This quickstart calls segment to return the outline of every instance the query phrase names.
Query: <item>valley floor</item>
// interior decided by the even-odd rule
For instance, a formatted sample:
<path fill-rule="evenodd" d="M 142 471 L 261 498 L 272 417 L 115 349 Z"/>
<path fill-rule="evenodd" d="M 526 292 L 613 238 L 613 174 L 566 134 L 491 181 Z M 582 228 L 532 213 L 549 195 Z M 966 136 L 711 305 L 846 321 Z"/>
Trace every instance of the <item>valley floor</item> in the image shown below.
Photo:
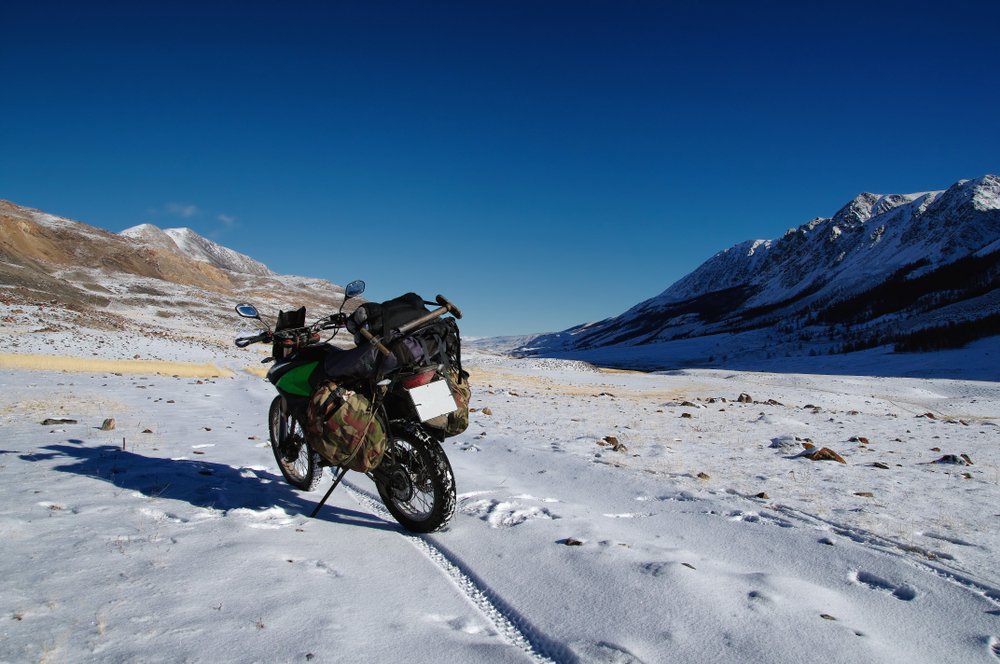
<path fill-rule="evenodd" d="M 698 370 L 656 374 L 599 371 L 579 363 L 470 353 L 474 412 L 469 430 L 445 444 L 459 484 L 459 506 L 448 530 L 424 538 L 407 535 L 382 510 L 368 479 L 354 473 L 314 520 L 306 517 L 328 486 L 328 478 L 311 494 L 284 485 L 270 452 L 265 421 L 272 388 L 247 370 L 256 356 L 226 352 L 215 360 L 230 377 L 0 369 L 0 536 L 3 540 L 0 661 L 483 662 L 799 662 L 1000 662 L 1000 420 L 1000 383 Z M 835 450 L 845 462 L 807 460 L 803 442 Z M 143 356 L 179 360 L 182 350 L 153 349 Z M 112 416 L 115 430 L 99 429 Z"/>

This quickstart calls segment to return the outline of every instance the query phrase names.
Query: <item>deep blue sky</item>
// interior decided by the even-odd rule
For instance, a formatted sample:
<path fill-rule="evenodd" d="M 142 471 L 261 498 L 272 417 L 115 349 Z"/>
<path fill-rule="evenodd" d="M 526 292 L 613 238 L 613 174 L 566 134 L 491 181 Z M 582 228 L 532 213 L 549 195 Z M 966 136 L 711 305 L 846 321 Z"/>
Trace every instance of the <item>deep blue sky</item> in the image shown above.
<path fill-rule="evenodd" d="M 902 193 L 944 188 L 959 179 L 1000 172 L 1000 1 L 868 2 L 421 2 L 51 2 L 36 0 L 0 4 L 0 197 L 115 231 L 146 221 L 164 228 L 186 226 L 286 273 L 323 277 L 340 284 L 364 277 L 373 300 L 415 290 L 428 297 L 444 292 L 466 311 L 465 334 L 484 335 L 551 331 L 616 314 L 658 293 L 715 253 L 744 239 L 779 237 L 786 229 L 832 213 L 859 192 Z"/>

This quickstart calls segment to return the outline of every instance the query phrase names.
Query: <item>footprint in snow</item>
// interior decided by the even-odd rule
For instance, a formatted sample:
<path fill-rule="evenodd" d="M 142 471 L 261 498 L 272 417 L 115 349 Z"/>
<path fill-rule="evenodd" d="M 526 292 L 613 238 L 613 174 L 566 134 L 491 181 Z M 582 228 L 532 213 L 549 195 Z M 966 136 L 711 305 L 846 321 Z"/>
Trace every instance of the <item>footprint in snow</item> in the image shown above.
<path fill-rule="evenodd" d="M 573 653 L 579 656 L 581 661 L 611 664 L 643 664 L 643 660 L 622 646 L 612 643 L 603 641 L 594 643 L 585 643 L 577 642 L 569 644 Z"/>
<path fill-rule="evenodd" d="M 858 583 L 874 590 L 888 592 L 894 597 L 903 601 L 913 601 L 917 596 L 917 591 L 907 584 L 897 585 L 876 575 L 863 571 L 858 571 L 853 576 L 853 580 Z"/>
<path fill-rule="evenodd" d="M 655 515 L 652 513 L 620 513 L 618 514 L 604 514 L 603 516 L 607 518 L 618 519 L 630 519 L 647 518 Z"/>
<path fill-rule="evenodd" d="M 642 574 L 648 575 L 654 577 L 659 577 L 667 574 L 678 566 L 680 563 L 665 561 L 660 561 L 656 562 L 651 562 L 640 565 L 639 570 Z"/>
<path fill-rule="evenodd" d="M 326 562 L 322 560 L 312 559 L 303 559 L 285 558 L 287 563 L 303 566 L 308 570 L 324 573 L 331 576 L 336 577 L 342 576 L 340 572 L 333 568 Z"/>
<path fill-rule="evenodd" d="M 460 507 L 461 512 L 477 517 L 489 523 L 492 528 L 512 527 L 533 519 L 546 519 L 550 520 L 560 518 L 544 507 L 527 506 L 514 500 L 510 501 L 503 501 L 492 499 L 484 499 L 465 503 Z"/>
<path fill-rule="evenodd" d="M 635 500 L 639 502 L 648 502 L 652 501 L 661 502 L 693 502 L 698 500 L 697 497 L 686 491 L 682 491 L 675 494 L 669 494 L 657 496 L 638 496 Z"/>
<path fill-rule="evenodd" d="M 775 525 L 784 528 L 794 528 L 794 523 L 765 512 L 744 512 L 739 510 L 728 513 L 726 517 L 733 521 L 740 521 L 752 523 L 759 523 L 769 525 Z"/>
<path fill-rule="evenodd" d="M 140 508 L 139 513 L 143 516 L 151 519 L 155 521 L 165 521 L 173 523 L 188 523 L 190 520 L 172 513 L 165 512 L 155 509 L 143 507 L 145 508 Z"/>
<path fill-rule="evenodd" d="M 485 626 L 469 619 L 465 617 L 436 614 L 428 614 L 427 619 L 432 622 L 443 624 L 455 631 L 471 635 L 486 634 L 492 636 L 497 633 Z"/>
<path fill-rule="evenodd" d="M 232 509 L 227 512 L 227 516 L 240 516 L 248 519 L 247 527 L 258 529 L 278 529 L 289 526 L 294 522 L 294 518 L 282 509 L 278 507 L 266 508 L 268 509 L 259 510 L 248 508 L 238 508 Z"/>

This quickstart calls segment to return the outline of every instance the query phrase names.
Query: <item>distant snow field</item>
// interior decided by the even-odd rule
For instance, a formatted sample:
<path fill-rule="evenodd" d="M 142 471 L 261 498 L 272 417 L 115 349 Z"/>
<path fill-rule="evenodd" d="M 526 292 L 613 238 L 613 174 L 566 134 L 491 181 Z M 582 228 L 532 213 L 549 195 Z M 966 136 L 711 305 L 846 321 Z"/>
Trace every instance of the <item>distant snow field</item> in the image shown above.
<path fill-rule="evenodd" d="M 430 537 L 410 537 L 381 510 L 370 480 L 353 472 L 315 520 L 306 517 L 328 487 L 329 475 L 314 493 L 299 493 L 282 482 L 267 442 L 266 413 L 274 390 L 245 369 L 259 366 L 259 354 L 166 337 L 153 342 L 83 331 L 18 329 L 14 352 L 211 362 L 234 372 L 228 379 L 0 369 L 0 538 L 4 543 L 0 661 L 565 662 L 1000 662 L 1000 383 L 975 381 L 699 370 L 652 374 L 602 371 L 581 362 L 513 358 L 469 350 L 463 358 L 472 375 L 474 413 L 468 431 L 444 443 L 459 485 L 459 504 L 449 529 Z M 843 460 L 813 461 L 804 445 L 830 449 Z M 115 418 L 114 430 L 100 430 L 106 418 Z"/>

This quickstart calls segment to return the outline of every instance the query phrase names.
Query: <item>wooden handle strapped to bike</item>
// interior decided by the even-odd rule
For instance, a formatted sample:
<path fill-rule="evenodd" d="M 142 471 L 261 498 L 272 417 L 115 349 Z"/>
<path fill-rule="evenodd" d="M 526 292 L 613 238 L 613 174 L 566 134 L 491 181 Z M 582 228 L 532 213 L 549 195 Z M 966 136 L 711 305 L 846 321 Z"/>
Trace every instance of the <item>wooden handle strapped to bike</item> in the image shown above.
<path fill-rule="evenodd" d="M 441 307 L 425 315 L 399 327 L 397 331 L 401 334 L 405 334 L 426 324 L 441 316 L 450 313 L 457 319 L 462 319 L 462 314 L 460 310 L 443 296 L 439 294 L 436 298 L 436 301 Z M 374 344 L 381 354 L 387 357 L 392 353 L 379 339 L 368 330 L 364 328 L 360 328 L 360 333 L 365 339 Z"/>

